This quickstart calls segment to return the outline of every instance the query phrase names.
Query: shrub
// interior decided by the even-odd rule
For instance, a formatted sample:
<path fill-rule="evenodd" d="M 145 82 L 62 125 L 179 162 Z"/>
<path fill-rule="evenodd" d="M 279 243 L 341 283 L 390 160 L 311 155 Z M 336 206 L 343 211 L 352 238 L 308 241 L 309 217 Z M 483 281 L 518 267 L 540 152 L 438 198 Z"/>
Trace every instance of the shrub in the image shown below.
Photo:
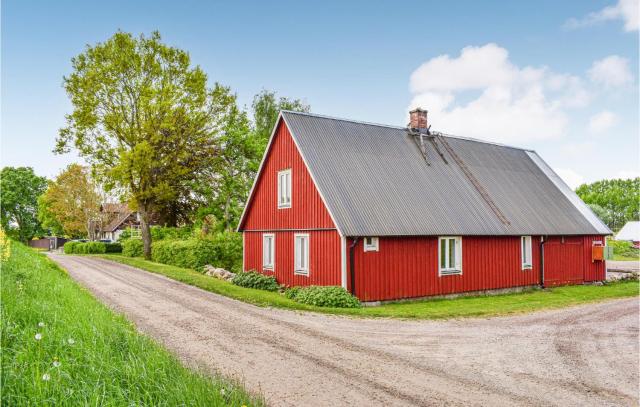
<path fill-rule="evenodd" d="M 122 251 L 122 245 L 119 243 L 105 243 L 105 252 L 108 253 L 121 253 Z"/>
<path fill-rule="evenodd" d="M 218 233 L 214 235 L 212 239 L 214 243 L 216 258 L 211 264 L 236 273 L 241 272 L 242 266 L 242 234 L 235 232 L 229 232 L 225 233 Z"/>
<path fill-rule="evenodd" d="M 141 257 L 143 254 L 143 244 L 142 240 L 138 239 L 127 239 L 121 243 L 122 247 L 122 254 L 129 257 Z"/>
<path fill-rule="evenodd" d="M 101 242 L 66 242 L 64 246 L 64 254 L 100 254 L 105 253 L 106 249 L 106 245 Z"/>
<path fill-rule="evenodd" d="M 163 240 L 152 243 L 152 259 L 157 262 L 185 268 L 189 268 L 201 271 L 204 265 L 209 264 L 214 264 L 216 259 L 216 249 L 213 241 L 205 239 L 191 239 L 187 240 Z"/>
<path fill-rule="evenodd" d="M 191 226 L 175 227 L 168 227 L 154 226 L 150 228 L 151 231 L 152 241 L 156 241 L 170 239 L 186 240 L 191 238 L 193 234 L 193 229 Z"/>
<path fill-rule="evenodd" d="M 81 243 L 79 242 L 69 241 L 64 244 L 63 249 L 65 254 L 74 254 L 75 252 L 75 246 L 76 246 Z"/>
<path fill-rule="evenodd" d="M 359 300 L 342 287 L 336 286 L 311 286 L 307 287 L 294 287 L 285 291 L 285 296 L 299 303 L 321 307 L 346 308 L 357 308 L 361 306 Z"/>
<path fill-rule="evenodd" d="M 254 271 L 245 272 L 236 274 L 232 281 L 233 284 L 244 287 L 249 288 L 259 289 L 269 291 L 278 291 L 280 287 L 276 280 L 274 276 L 266 276 L 262 274 L 258 273 Z"/>
<path fill-rule="evenodd" d="M 638 257 L 640 250 L 634 248 L 631 242 L 628 241 L 610 240 L 607 243 L 607 245 L 613 247 L 614 255 L 625 257 Z"/>
<path fill-rule="evenodd" d="M 201 271 L 204 266 L 208 264 L 234 272 L 240 271 L 242 263 L 242 238 L 240 234 L 236 233 L 219 233 L 210 238 L 193 238 L 185 240 L 177 240 L 173 239 L 154 241 L 152 245 L 152 259 L 157 262 Z"/>

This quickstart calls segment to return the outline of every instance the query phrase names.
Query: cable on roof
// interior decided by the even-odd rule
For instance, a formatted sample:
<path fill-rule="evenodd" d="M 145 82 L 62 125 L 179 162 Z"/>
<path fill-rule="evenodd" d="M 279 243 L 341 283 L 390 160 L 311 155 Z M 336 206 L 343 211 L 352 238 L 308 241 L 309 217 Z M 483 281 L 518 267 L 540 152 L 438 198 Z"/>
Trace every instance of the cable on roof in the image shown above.
<path fill-rule="evenodd" d="M 503 224 L 509 226 L 510 222 L 494 202 L 488 192 L 474 175 L 461 158 L 457 154 L 442 135 L 442 134 L 436 132 L 436 137 L 438 138 L 449 154 L 461 169 L 464 174 L 476 189 L 484 200 Z"/>

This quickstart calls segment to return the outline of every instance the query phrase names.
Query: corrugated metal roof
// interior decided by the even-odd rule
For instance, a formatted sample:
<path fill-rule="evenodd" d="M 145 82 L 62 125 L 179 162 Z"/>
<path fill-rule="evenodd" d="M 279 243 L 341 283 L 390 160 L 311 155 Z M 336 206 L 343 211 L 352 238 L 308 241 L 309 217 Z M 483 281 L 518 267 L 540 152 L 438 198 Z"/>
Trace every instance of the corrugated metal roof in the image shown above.
<path fill-rule="evenodd" d="M 427 142 L 428 166 L 413 137 L 403 128 L 351 121 L 310 114 L 286 111 L 282 114 L 340 231 L 347 236 L 431 235 L 545 235 L 598 234 L 611 232 L 598 220 L 589 219 L 558 185 L 558 181 L 568 189 L 561 180 L 554 180 L 540 167 L 544 162 L 534 162 L 535 153 L 524 149 L 450 136 L 442 136 L 489 195 L 488 201 L 443 146 L 442 141 L 437 142 L 448 163 L 441 158 L 431 144 Z M 504 223 L 491 208 L 491 200 L 508 221 Z"/>

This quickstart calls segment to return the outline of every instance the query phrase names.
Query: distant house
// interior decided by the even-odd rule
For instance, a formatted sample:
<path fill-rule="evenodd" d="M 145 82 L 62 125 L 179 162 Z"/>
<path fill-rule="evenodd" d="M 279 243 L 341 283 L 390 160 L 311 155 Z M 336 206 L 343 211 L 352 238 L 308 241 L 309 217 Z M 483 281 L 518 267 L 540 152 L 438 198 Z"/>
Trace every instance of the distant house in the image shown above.
<path fill-rule="evenodd" d="M 640 248 L 640 221 L 628 221 L 623 227 L 615 236 L 615 240 L 628 241 L 632 242 L 635 248 Z"/>
<path fill-rule="evenodd" d="M 293 286 L 318 285 L 340 285 L 364 301 L 386 300 L 523 286 L 575 284 L 606 279 L 602 247 L 611 232 L 534 151 L 430 131 L 425 110 L 410 111 L 410 124 L 405 127 L 372 124 L 311 114 L 285 111 L 279 115 L 238 227 L 243 235 L 243 268 L 275 276 L 279 283 Z"/>
<path fill-rule="evenodd" d="M 131 210 L 127 204 L 115 203 L 105 203 L 101 205 L 100 210 L 105 220 L 104 226 L 101 227 L 99 234 L 100 239 L 106 239 L 114 241 L 118 240 L 123 231 L 129 228 L 132 230 L 132 234 L 135 235 L 139 233 L 140 227 L 140 218 L 138 212 Z"/>

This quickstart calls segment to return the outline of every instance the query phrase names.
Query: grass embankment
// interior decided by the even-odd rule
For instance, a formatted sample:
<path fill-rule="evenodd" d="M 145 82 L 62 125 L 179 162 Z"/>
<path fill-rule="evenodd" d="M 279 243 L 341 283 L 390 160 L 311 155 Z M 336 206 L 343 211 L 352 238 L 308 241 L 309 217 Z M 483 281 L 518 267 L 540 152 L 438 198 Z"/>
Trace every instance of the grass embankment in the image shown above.
<path fill-rule="evenodd" d="M 149 338 L 137 333 L 133 325 L 98 302 L 84 289 L 71 280 L 66 273 L 44 256 L 18 243 L 11 242 L 10 257 L 2 265 L 2 319 L 1 323 L 2 369 L 1 405 L 147 405 L 151 406 L 176 405 L 241 406 L 255 403 L 243 389 L 220 378 L 216 378 L 184 368 L 177 359 Z"/>
<path fill-rule="evenodd" d="M 640 255 L 634 256 L 628 256 L 616 254 L 615 253 L 612 260 L 617 261 L 640 261 Z"/>
<path fill-rule="evenodd" d="M 638 281 L 613 283 L 602 286 L 569 286 L 512 294 L 441 299 L 421 300 L 405 302 L 389 303 L 376 307 L 367 307 L 351 309 L 335 308 L 323 308 L 304 305 L 288 299 L 277 293 L 240 287 L 224 281 L 201 274 L 192 270 L 156 263 L 139 258 L 131 258 L 118 255 L 100 255 L 100 257 L 136 267 L 168 277 L 212 292 L 257 305 L 327 313 L 367 317 L 390 317 L 401 318 L 434 319 L 482 316 L 493 316 L 528 312 L 545 309 L 557 308 L 617 298 L 638 296 L 640 287 Z"/>

